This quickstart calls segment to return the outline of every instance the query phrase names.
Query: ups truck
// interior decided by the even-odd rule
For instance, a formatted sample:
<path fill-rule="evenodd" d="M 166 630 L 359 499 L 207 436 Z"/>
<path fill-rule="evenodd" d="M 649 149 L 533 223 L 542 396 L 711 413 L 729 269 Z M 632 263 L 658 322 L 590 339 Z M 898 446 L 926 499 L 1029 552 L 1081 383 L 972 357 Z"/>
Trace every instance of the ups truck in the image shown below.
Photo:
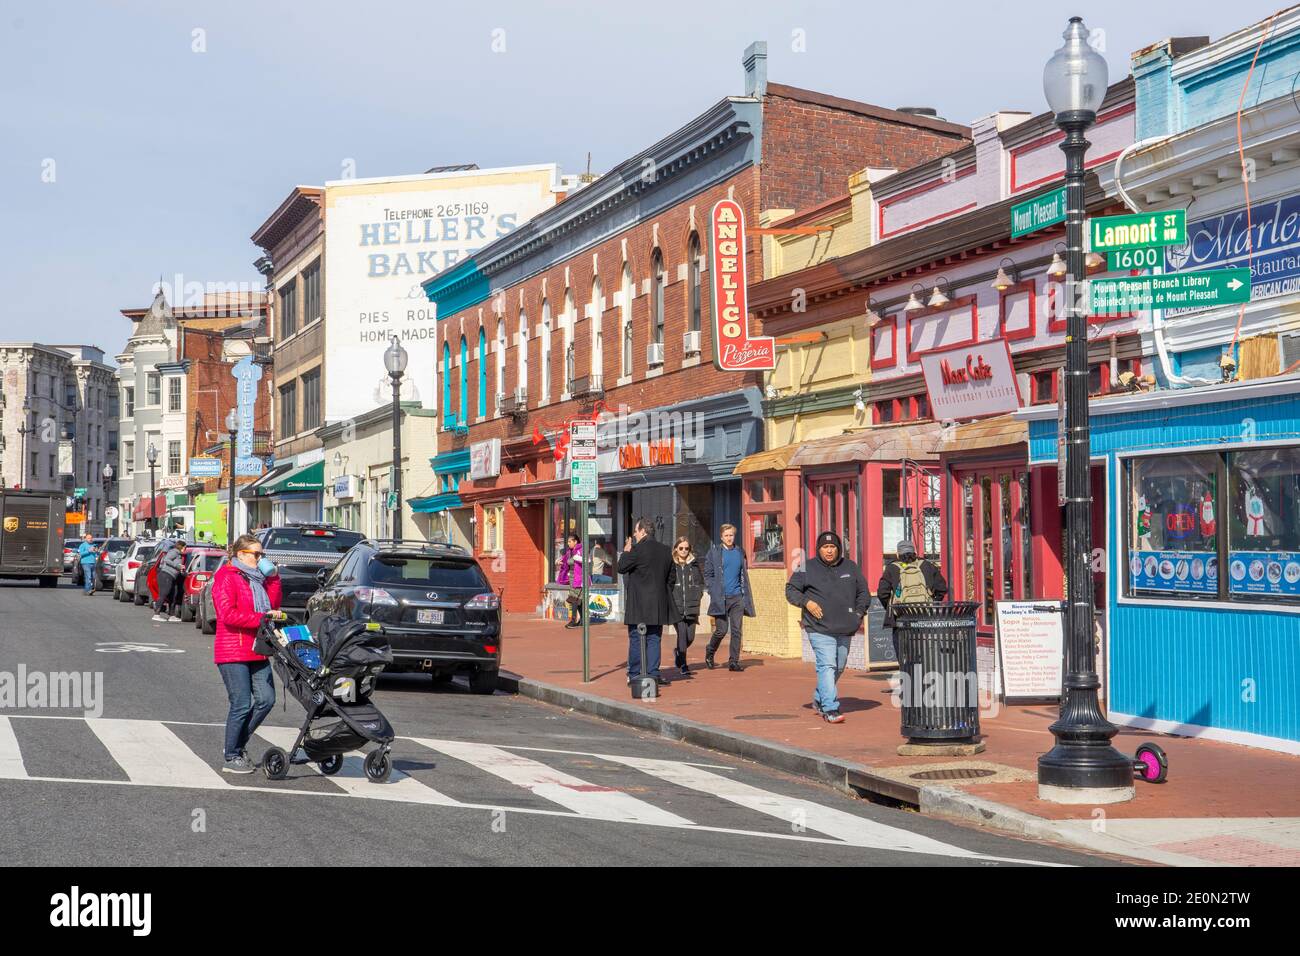
<path fill-rule="evenodd" d="M 62 560 L 66 499 L 62 492 L 0 490 L 0 578 L 37 579 L 41 587 L 57 587 L 62 569 Z"/>

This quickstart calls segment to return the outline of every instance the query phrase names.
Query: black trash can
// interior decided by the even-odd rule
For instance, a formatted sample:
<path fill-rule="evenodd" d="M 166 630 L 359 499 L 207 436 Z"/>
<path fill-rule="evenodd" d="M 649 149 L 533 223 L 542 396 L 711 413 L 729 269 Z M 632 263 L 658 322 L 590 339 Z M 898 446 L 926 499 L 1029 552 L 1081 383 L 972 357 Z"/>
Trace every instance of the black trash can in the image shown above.
<path fill-rule="evenodd" d="M 976 602 L 893 604 L 900 670 L 901 732 L 912 744 L 951 744 L 975 742 L 979 735 L 979 704 L 976 659 Z"/>

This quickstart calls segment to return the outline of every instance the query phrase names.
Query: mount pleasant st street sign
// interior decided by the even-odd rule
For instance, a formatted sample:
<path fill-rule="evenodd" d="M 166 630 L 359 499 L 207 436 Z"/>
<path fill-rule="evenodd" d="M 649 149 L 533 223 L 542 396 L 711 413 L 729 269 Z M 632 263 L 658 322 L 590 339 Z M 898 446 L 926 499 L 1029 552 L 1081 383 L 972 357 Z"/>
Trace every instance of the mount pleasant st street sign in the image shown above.
<path fill-rule="evenodd" d="M 1248 302 L 1250 298 L 1251 284 L 1249 268 L 1230 268 L 1195 272 L 1116 278 L 1090 280 L 1091 315 L 1102 315 L 1129 312 L 1141 309 L 1197 309 Z"/>
<path fill-rule="evenodd" d="M 1011 206 L 1011 238 L 1017 238 L 1054 224 L 1064 222 L 1066 218 L 1066 192 L 1064 186 L 1016 205 Z"/>

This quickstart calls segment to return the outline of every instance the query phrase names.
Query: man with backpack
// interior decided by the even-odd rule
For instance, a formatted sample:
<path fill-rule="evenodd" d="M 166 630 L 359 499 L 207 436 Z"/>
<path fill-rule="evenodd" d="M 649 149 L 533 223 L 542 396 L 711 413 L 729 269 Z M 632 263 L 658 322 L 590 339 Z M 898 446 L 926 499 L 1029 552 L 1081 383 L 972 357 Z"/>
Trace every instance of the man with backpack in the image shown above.
<path fill-rule="evenodd" d="M 942 574 L 934 564 L 918 556 L 914 543 L 910 539 L 898 542 L 896 553 L 898 559 L 887 564 L 878 585 L 877 596 L 885 611 L 883 626 L 893 628 L 895 624 L 893 605 L 901 603 L 921 603 L 941 600 L 947 595 L 948 585 Z M 896 660 L 898 655 L 898 640 L 894 635 L 893 644 Z"/>

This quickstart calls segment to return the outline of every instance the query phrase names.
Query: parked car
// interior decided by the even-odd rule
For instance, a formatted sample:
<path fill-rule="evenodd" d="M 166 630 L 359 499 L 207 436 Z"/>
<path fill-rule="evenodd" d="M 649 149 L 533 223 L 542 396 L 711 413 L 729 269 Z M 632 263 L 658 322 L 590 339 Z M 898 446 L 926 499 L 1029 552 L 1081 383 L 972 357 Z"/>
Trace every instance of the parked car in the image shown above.
<path fill-rule="evenodd" d="M 216 563 L 208 577 L 203 583 L 195 607 L 194 622 L 196 627 L 205 635 L 215 635 L 216 623 L 215 610 L 212 595 L 212 587 L 217 569 L 229 562 L 229 557 L 223 552 L 222 556 Z"/>
<path fill-rule="evenodd" d="M 328 524 L 304 523 L 266 529 L 259 534 L 265 555 L 277 565 L 282 580 L 282 610 L 300 622 L 305 618 L 307 601 L 319 588 L 318 571 L 332 569 L 349 549 L 364 539 L 362 534 Z"/>
<path fill-rule="evenodd" d="M 307 603 L 307 624 L 317 633 L 327 617 L 381 622 L 391 645 L 394 659 L 389 671 L 417 670 L 432 674 L 435 681 L 446 681 L 458 672 L 467 675 L 472 692 L 486 694 L 496 689 L 501 656 L 500 595 L 494 592 L 474 556 L 458 546 L 417 541 L 364 541 L 354 546 L 333 570 L 320 569 L 320 589 Z"/>
<path fill-rule="evenodd" d="M 135 585 L 139 570 L 146 565 L 156 549 L 157 545 L 153 539 L 142 539 L 135 540 L 116 566 L 114 584 L 114 597 L 121 602 L 132 601 L 135 594 Z"/>
<path fill-rule="evenodd" d="M 85 566 L 80 563 L 79 558 L 74 563 L 71 570 L 72 580 L 72 584 L 77 587 L 83 586 L 84 580 L 84 575 L 83 570 Z M 102 537 L 93 537 L 90 543 L 97 550 L 101 549 L 107 539 Z"/>
<path fill-rule="evenodd" d="M 65 574 L 71 574 L 77 561 L 77 550 L 81 542 L 80 538 L 69 538 L 64 540 L 63 545 L 63 569 Z"/>
<path fill-rule="evenodd" d="M 224 549 L 213 547 L 193 546 L 186 549 L 186 571 L 180 616 L 183 622 L 192 622 L 196 620 L 196 612 L 206 586 L 226 555 Z"/>
<path fill-rule="evenodd" d="M 94 590 L 108 590 L 115 577 L 116 566 L 134 541 L 129 538 L 107 538 L 100 547 L 93 569 Z"/>

